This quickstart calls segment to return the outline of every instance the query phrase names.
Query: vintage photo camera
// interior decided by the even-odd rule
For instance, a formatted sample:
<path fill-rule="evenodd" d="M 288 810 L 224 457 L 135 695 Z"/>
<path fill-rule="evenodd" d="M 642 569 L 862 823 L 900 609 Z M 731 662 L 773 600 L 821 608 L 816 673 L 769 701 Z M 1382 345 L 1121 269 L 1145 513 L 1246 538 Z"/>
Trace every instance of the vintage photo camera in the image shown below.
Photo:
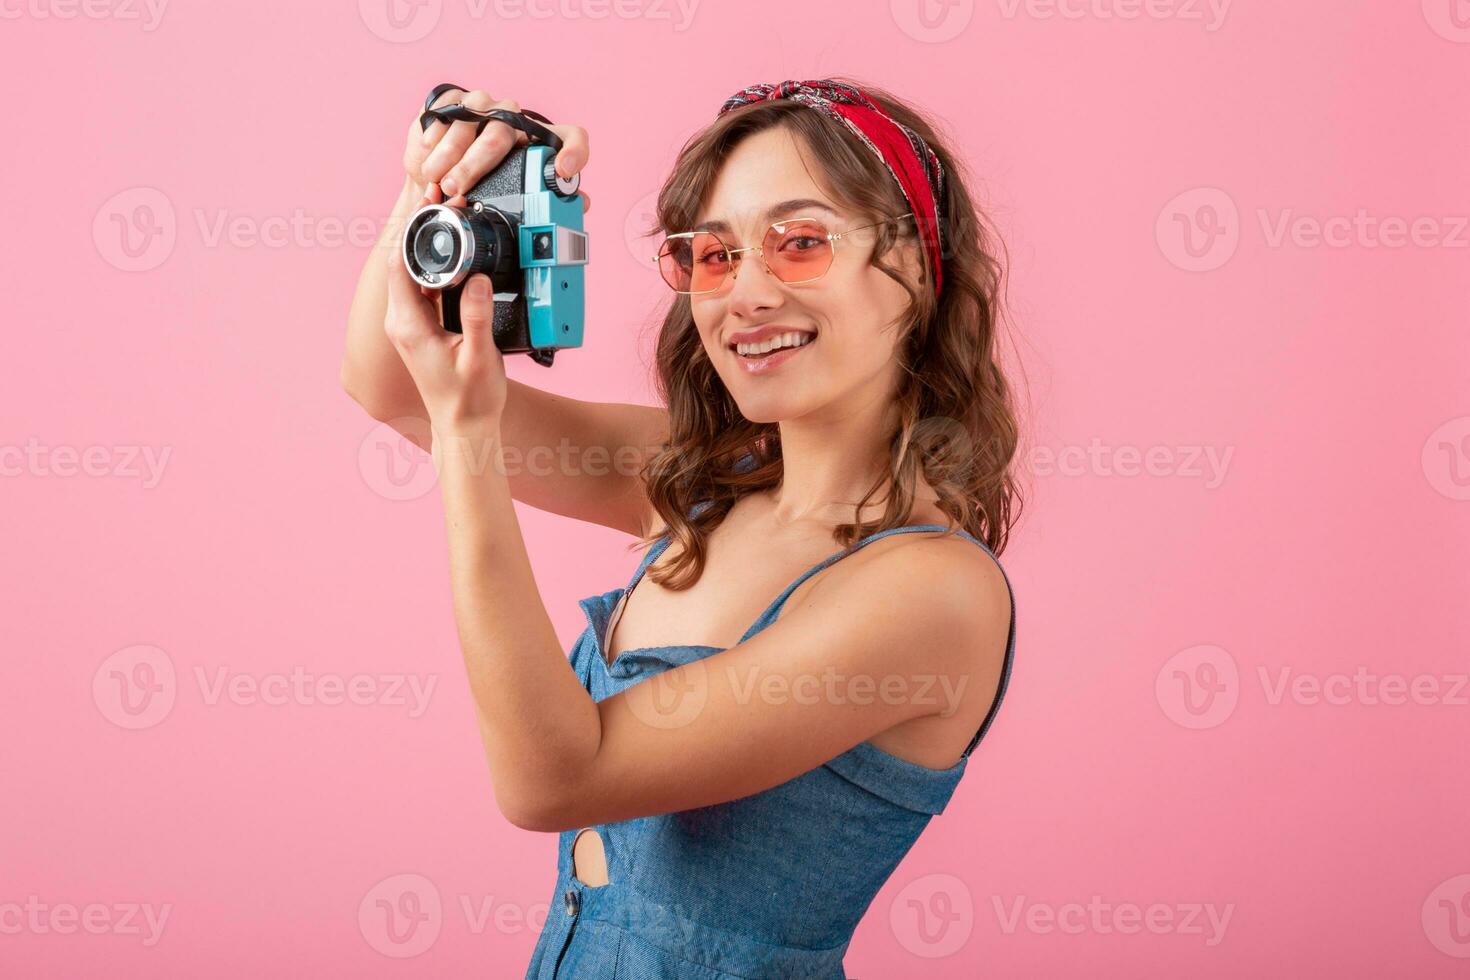
<path fill-rule="evenodd" d="M 465 206 L 428 205 L 414 212 L 405 225 L 401 254 L 411 276 L 422 286 L 439 291 L 443 328 L 461 333 L 459 302 L 464 283 L 473 274 L 484 273 L 492 280 L 494 300 L 493 338 L 502 353 L 525 353 L 542 366 L 551 366 L 556 350 L 581 346 L 584 321 L 584 267 L 589 257 L 579 189 L 580 174 L 564 180 L 555 173 L 554 159 L 563 141 L 539 122 L 551 122 L 533 111 L 475 110 L 457 104 L 426 109 L 420 122 L 480 121 L 478 132 L 494 119 L 526 133 L 530 143 L 514 147 L 503 160 L 466 193 Z"/>

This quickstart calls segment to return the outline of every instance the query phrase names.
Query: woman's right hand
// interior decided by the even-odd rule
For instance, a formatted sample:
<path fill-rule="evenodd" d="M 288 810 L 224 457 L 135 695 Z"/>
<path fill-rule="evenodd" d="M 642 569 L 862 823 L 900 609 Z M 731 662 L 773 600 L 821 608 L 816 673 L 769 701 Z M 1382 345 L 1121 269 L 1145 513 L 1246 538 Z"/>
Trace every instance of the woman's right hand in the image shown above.
<path fill-rule="evenodd" d="M 501 162 L 512 149 L 528 142 L 526 135 L 500 121 L 490 121 L 477 138 L 475 132 L 478 122 L 456 121 L 448 124 L 435 120 L 423 131 L 416 111 L 409 126 L 404 157 L 405 172 L 421 197 L 457 206 L 466 204 L 465 193 Z M 586 165 L 589 154 L 587 131 L 580 126 L 554 124 L 546 126 L 561 137 L 563 145 L 555 158 L 556 173 L 566 179 L 577 173 Z M 465 91 L 450 88 L 435 100 L 434 107 L 458 103 L 483 112 L 494 108 L 521 112 L 521 105 L 513 99 L 496 99 L 484 90 Z M 585 191 L 580 191 L 584 213 L 590 208 L 590 199 Z"/>

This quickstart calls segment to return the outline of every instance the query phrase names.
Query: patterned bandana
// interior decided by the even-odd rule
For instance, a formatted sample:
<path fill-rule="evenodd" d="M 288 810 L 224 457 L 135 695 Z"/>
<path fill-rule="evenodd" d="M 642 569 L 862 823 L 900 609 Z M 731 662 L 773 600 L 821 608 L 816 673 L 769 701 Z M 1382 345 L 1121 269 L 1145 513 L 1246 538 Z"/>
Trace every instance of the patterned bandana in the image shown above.
<path fill-rule="evenodd" d="M 940 208 L 944 192 L 944 173 L 938 157 L 919 135 L 891 118 L 859 89 L 830 80 L 786 81 L 776 84 L 756 84 L 743 89 L 724 103 L 717 116 L 744 106 L 767 100 L 786 99 L 812 107 L 840 121 L 881 159 L 902 190 L 916 219 L 935 280 L 936 296 L 940 294 L 942 283 L 943 226 Z"/>

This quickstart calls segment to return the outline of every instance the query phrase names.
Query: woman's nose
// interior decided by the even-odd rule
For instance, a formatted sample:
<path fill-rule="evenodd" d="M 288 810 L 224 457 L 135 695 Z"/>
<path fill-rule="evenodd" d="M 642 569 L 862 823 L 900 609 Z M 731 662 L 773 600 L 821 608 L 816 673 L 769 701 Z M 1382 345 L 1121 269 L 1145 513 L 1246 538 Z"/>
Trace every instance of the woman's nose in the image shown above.
<path fill-rule="evenodd" d="M 752 251 L 741 254 L 729 272 L 732 283 L 729 298 L 732 309 L 739 311 L 742 307 L 752 309 L 770 307 L 780 302 L 780 282 L 765 265 L 760 253 Z"/>

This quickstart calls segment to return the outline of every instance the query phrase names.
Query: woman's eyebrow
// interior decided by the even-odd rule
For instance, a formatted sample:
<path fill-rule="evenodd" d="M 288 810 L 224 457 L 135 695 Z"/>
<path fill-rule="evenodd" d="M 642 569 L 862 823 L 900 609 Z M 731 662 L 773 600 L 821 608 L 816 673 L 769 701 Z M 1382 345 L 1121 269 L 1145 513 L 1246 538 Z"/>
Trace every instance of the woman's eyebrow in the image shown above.
<path fill-rule="evenodd" d="M 834 215 L 838 213 L 828 204 L 811 198 L 799 198 L 779 202 L 766 210 L 762 217 L 772 219 L 800 210 L 820 209 Z M 726 221 L 717 219 L 700 223 L 691 231 L 731 232 L 730 226 Z"/>

